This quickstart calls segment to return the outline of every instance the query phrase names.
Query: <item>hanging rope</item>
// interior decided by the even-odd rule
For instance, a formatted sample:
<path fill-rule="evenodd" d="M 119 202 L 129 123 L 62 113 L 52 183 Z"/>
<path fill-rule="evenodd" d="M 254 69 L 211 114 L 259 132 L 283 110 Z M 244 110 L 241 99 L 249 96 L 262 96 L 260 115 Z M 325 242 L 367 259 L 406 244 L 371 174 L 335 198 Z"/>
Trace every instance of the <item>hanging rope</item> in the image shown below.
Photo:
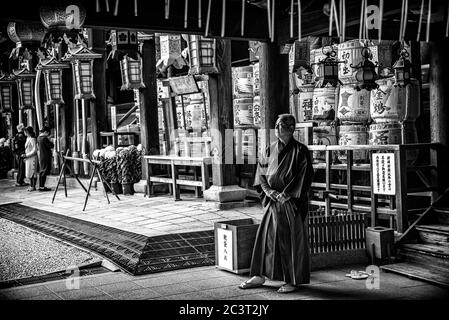
<path fill-rule="evenodd" d="M 169 19 L 170 4 L 170 0 L 165 0 L 165 19 Z"/>
<path fill-rule="evenodd" d="M 198 0 L 198 27 L 201 28 L 202 24 L 202 1 L 200 0 Z"/>
<path fill-rule="evenodd" d="M 138 16 L 138 5 L 137 1 L 139 0 L 134 0 L 134 10 L 135 16 Z"/>
<path fill-rule="evenodd" d="M 447 18 L 446 28 L 446 32 L 445 36 L 448 37 L 449 37 L 449 3 L 448 3 Z"/>
<path fill-rule="evenodd" d="M 384 4 L 384 0 L 379 0 L 379 24 L 378 35 L 378 39 L 379 43 L 381 42 L 382 32 L 382 24 L 383 18 Z"/>
<path fill-rule="evenodd" d="M 270 40 L 272 38 L 271 35 L 272 32 L 271 27 L 271 0 L 267 0 L 267 13 L 268 29 L 269 36 Z"/>
<path fill-rule="evenodd" d="M 184 28 L 187 28 L 188 26 L 188 0 L 185 0 L 185 5 L 184 20 Z"/>
<path fill-rule="evenodd" d="M 275 0 L 272 0 L 272 10 L 271 15 L 272 13 L 271 24 L 271 42 L 274 42 L 275 28 Z"/>
<path fill-rule="evenodd" d="M 418 26 L 417 38 L 416 41 L 419 41 L 421 32 L 422 21 L 423 19 L 424 0 L 422 0 L 421 4 L 420 13 L 419 21 Z"/>
<path fill-rule="evenodd" d="M 115 16 L 119 15 L 118 14 L 118 8 L 120 0 L 116 0 L 115 4 L 114 15 Z"/>
<path fill-rule="evenodd" d="M 210 17 L 211 5 L 211 0 L 208 1 L 208 6 L 206 22 L 205 35 L 205 37 L 207 37 L 209 32 Z"/>
<path fill-rule="evenodd" d="M 106 12 L 109 12 L 110 11 L 109 0 L 105 0 L 106 8 Z"/>
<path fill-rule="evenodd" d="M 407 15 L 408 7 L 408 0 L 403 0 L 402 2 L 401 15 L 400 30 L 399 41 L 404 42 L 406 31 L 407 18 L 408 14 Z"/>
<path fill-rule="evenodd" d="M 300 42 L 302 38 L 302 34 L 301 25 L 302 24 L 301 17 L 302 13 L 301 4 L 301 0 L 298 0 L 298 39 Z"/>
<path fill-rule="evenodd" d="M 365 11 L 364 13 L 365 7 L 365 0 L 362 0 L 361 7 L 360 21 L 359 30 L 359 39 L 360 41 L 363 37 L 363 35 L 362 33 L 364 29 L 361 28 L 363 28 L 363 24 L 365 24 L 364 17 L 365 19 Z"/>
<path fill-rule="evenodd" d="M 96 11 L 97 13 L 100 12 L 100 5 L 99 1 L 101 0 L 96 0 Z"/>
<path fill-rule="evenodd" d="M 332 35 L 333 23 L 334 18 L 335 20 L 336 29 L 337 33 L 337 36 L 340 37 L 340 29 L 339 27 L 338 16 L 335 1 L 336 0 L 332 0 L 331 3 L 330 11 L 329 16 L 330 16 L 329 25 L 329 34 L 330 38 Z"/>
<path fill-rule="evenodd" d="M 292 33 L 294 33 L 293 28 L 293 18 L 294 4 L 294 0 L 291 0 L 290 3 L 290 38 L 293 38 L 294 34 Z"/>
<path fill-rule="evenodd" d="M 432 0 L 429 0 L 428 10 L 427 27 L 426 38 L 426 42 L 429 42 L 430 32 L 431 15 L 431 10 Z"/>
<path fill-rule="evenodd" d="M 242 0 L 242 8 L 241 25 L 241 36 L 244 36 L 245 22 L 245 6 L 246 0 Z"/>
<path fill-rule="evenodd" d="M 226 0 L 222 0 L 222 18 L 221 33 L 221 37 L 224 37 L 225 33 L 225 27 L 226 11 Z"/>

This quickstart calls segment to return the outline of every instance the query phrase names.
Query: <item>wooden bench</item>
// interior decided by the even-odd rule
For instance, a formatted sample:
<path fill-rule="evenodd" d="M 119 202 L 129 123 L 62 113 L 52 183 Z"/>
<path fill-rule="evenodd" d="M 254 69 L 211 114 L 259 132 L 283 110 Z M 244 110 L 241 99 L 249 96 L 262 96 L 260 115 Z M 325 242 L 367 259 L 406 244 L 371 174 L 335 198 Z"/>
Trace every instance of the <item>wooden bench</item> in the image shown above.
<path fill-rule="evenodd" d="M 179 185 L 195 186 L 195 195 L 199 198 L 201 189 L 203 191 L 209 188 L 210 184 L 208 166 L 212 164 L 212 157 L 185 157 L 162 155 L 148 155 L 143 157 L 147 164 L 147 186 L 145 195 L 151 196 L 154 194 L 153 183 L 163 183 L 167 184 L 171 187 L 175 201 L 180 200 L 180 194 Z M 197 180 L 198 176 L 196 170 L 194 170 L 194 180 L 187 180 L 179 179 L 178 174 L 178 166 L 186 166 L 201 167 L 201 180 Z M 154 175 L 152 165 L 165 165 L 170 166 L 169 176 Z"/>

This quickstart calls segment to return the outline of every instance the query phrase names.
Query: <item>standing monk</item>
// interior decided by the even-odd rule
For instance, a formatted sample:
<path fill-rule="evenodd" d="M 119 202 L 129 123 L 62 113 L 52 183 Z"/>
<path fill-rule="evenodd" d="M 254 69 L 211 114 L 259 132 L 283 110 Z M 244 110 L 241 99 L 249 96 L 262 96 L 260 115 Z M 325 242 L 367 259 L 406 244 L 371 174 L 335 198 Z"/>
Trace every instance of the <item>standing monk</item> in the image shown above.
<path fill-rule="evenodd" d="M 296 122 L 294 116 L 287 114 L 281 114 L 276 122 L 275 133 L 278 140 L 267 149 L 265 156 L 259 161 L 254 186 L 260 186 L 263 192 L 261 196 L 264 214 L 257 233 L 252 256 L 250 272 L 250 279 L 240 284 L 239 288 L 246 289 L 262 286 L 266 277 L 272 280 L 286 282 L 277 292 L 286 293 L 295 291 L 300 284 L 307 284 L 310 280 L 310 265 L 307 224 L 308 204 L 308 195 L 313 175 L 313 168 L 308 148 L 293 138 Z"/>
<path fill-rule="evenodd" d="M 50 129 L 47 127 L 45 127 L 40 130 L 40 134 L 37 140 L 38 144 L 39 156 L 39 164 L 40 168 L 39 175 L 39 191 L 50 191 L 50 188 L 45 187 L 46 177 L 50 174 L 51 170 L 52 153 L 51 149 L 55 146 L 48 137 L 50 133 Z"/>
<path fill-rule="evenodd" d="M 26 139 L 27 139 L 24 132 L 25 126 L 21 123 L 16 127 L 17 129 L 17 134 L 15 135 L 14 142 L 14 152 L 16 155 L 16 157 L 18 165 L 18 170 L 17 175 L 16 186 L 25 186 L 29 184 L 24 182 L 25 174 L 25 162 L 24 157 L 21 156 L 25 153 L 25 147 Z"/>

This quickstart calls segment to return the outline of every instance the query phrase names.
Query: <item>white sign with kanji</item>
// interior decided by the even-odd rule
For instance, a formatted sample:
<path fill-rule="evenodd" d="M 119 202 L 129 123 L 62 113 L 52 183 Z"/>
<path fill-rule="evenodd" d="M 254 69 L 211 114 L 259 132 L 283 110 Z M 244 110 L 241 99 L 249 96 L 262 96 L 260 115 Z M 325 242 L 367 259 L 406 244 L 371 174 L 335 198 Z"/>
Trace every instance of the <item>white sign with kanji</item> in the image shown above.
<path fill-rule="evenodd" d="M 394 153 L 373 153 L 372 162 L 372 173 L 373 189 L 375 194 L 390 195 L 396 195 L 395 174 L 395 160 Z"/>
<path fill-rule="evenodd" d="M 226 269 L 233 270 L 233 253 L 232 230 L 228 230 L 219 228 L 217 229 L 218 247 L 218 266 Z"/>

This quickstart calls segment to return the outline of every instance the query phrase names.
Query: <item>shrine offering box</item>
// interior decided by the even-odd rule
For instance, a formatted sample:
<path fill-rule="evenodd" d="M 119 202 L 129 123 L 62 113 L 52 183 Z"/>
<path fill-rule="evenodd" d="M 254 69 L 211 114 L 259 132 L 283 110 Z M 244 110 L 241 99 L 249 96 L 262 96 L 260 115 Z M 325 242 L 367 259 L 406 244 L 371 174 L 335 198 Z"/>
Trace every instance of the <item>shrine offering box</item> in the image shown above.
<path fill-rule="evenodd" d="M 215 222 L 214 226 L 215 238 L 215 254 L 216 266 L 221 269 L 240 274 L 248 272 L 250 267 L 252 252 L 259 223 L 252 219 L 241 219 L 237 220 L 232 220 Z"/>
<path fill-rule="evenodd" d="M 368 227 L 366 230 L 366 246 L 369 253 L 372 258 L 373 256 L 373 243 L 374 245 L 374 257 L 378 259 L 382 259 L 391 256 L 393 252 L 394 240 L 394 233 L 393 229 L 377 226 L 379 227 Z"/>

